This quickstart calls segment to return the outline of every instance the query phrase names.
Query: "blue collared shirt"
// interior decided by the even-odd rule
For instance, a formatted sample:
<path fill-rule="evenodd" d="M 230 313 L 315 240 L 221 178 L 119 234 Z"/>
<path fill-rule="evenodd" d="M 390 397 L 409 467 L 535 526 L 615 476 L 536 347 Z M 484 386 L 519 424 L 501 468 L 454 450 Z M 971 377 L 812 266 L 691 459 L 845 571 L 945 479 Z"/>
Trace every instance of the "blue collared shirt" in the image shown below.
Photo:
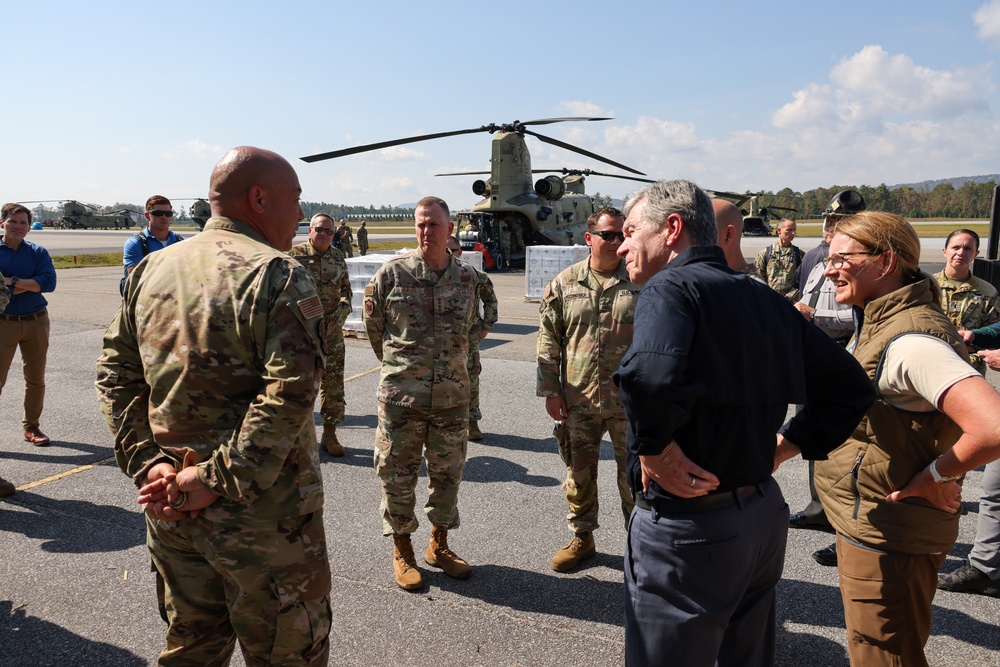
<path fill-rule="evenodd" d="M 15 251 L 0 238 L 0 273 L 8 278 L 15 276 L 21 279 L 34 279 L 41 286 L 41 292 L 24 292 L 16 295 L 11 288 L 11 300 L 4 313 L 10 315 L 24 315 L 38 312 L 47 306 L 47 302 L 42 293 L 55 291 L 56 283 L 56 274 L 49 252 L 43 247 L 24 239 Z"/>
<path fill-rule="evenodd" d="M 166 241 L 162 242 L 150 233 L 148 227 L 144 228 L 135 235 L 130 236 L 124 245 L 123 252 L 123 263 L 125 267 L 132 266 L 142 260 L 144 256 L 142 252 L 141 242 L 134 236 L 141 235 L 149 239 L 149 245 L 150 253 L 155 252 L 184 239 L 172 231 L 168 231 L 168 237 Z"/>

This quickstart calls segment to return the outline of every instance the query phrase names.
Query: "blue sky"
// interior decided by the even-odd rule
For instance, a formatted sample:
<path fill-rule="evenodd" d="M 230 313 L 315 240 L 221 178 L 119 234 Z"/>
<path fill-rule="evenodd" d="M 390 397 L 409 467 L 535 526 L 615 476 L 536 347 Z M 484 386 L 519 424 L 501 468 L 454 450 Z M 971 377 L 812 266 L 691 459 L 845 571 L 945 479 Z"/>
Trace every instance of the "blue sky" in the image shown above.
<path fill-rule="evenodd" d="M 879 3 L 747 2 L 457 2 L 101 2 L 77 3 L 36 1 L 5 5 L 6 44 L 0 60 L 6 94 L 0 117 L 5 132 L 0 187 L 2 200 L 77 199 L 105 204 L 142 201 L 153 192 L 175 198 L 205 196 L 212 165 L 232 145 L 251 144 L 275 150 L 294 162 L 307 200 L 364 205 L 411 202 L 429 193 L 445 197 L 456 210 L 475 203 L 470 177 L 434 178 L 437 172 L 487 169 L 490 151 L 487 133 L 456 137 L 313 164 L 297 160 L 304 155 L 412 135 L 554 116 L 611 115 L 615 121 L 550 125 L 534 129 L 640 169 L 653 177 L 687 177 L 710 189 L 737 191 L 901 182 L 998 172 L 1000 1 Z M 533 167 L 615 169 L 529 138 Z M 621 197 L 633 188 L 628 182 L 594 177 L 587 189 Z"/>

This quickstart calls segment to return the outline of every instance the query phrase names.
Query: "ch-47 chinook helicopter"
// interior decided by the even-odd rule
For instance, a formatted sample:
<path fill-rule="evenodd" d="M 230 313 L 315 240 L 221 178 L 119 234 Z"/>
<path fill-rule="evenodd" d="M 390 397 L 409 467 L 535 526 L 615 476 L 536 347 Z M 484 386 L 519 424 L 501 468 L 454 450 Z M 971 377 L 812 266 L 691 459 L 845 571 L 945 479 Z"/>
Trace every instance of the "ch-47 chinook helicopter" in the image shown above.
<path fill-rule="evenodd" d="M 600 161 L 641 176 L 642 172 L 583 149 L 527 129 L 530 125 L 542 125 L 567 121 L 603 121 L 611 118 L 569 117 L 542 119 L 498 125 L 493 123 L 476 128 L 423 135 L 365 145 L 303 157 L 306 162 L 313 162 L 405 144 L 457 135 L 485 132 L 495 135 L 492 140 L 491 170 L 487 172 L 463 172 L 457 175 L 489 174 L 489 178 L 473 182 L 473 193 L 483 198 L 471 207 L 464 222 L 473 223 L 460 232 L 464 243 L 481 243 L 491 258 L 488 264 L 523 260 L 525 245 L 562 245 L 583 244 L 587 218 L 594 212 L 593 199 L 585 194 L 583 180 L 588 174 L 643 181 L 649 180 L 620 175 L 606 174 L 589 170 L 533 170 L 524 135 L 533 136 L 541 141 Z M 501 235 L 510 235 L 510 258 L 501 258 Z M 551 175 L 535 181 L 533 174 L 540 172 L 562 172 L 564 176 Z"/>
<path fill-rule="evenodd" d="M 18 202 L 23 204 L 44 203 L 61 203 L 62 215 L 53 222 L 55 228 L 74 229 L 129 229 L 134 224 L 138 224 L 139 214 L 126 209 L 101 214 L 101 209 L 95 205 L 82 203 L 74 200 L 40 200 L 41 201 Z"/>
<path fill-rule="evenodd" d="M 776 206 L 761 206 L 759 200 L 760 194 L 741 194 L 722 192 L 714 192 L 712 196 L 733 200 L 734 205 L 740 208 L 744 221 L 743 236 L 768 236 L 772 234 L 771 211 L 780 211 L 797 212 L 798 209 Z M 743 208 L 743 204 L 748 204 L 748 208 Z"/>
<path fill-rule="evenodd" d="M 204 226 L 211 215 L 211 211 L 209 203 L 204 198 L 176 198 L 171 201 L 192 201 L 190 208 L 190 216 L 192 220 L 196 225 L 199 231 L 203 230 Z"/>

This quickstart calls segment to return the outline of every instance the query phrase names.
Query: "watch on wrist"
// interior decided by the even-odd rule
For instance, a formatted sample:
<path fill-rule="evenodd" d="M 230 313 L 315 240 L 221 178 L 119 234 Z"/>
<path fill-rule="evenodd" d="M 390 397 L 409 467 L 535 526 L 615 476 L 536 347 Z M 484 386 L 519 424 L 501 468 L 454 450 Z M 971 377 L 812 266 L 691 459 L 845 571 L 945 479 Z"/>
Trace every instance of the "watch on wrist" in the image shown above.
<path fill-rule="evenodd" d="M 10 279 L 10 285 L 12 286 L 16 286 L 20 279 L 18 276 L 11 276 Z"/>
<path fill-rule="evenodd" d="M 962 475 L 954 476 L 944 476 L 939 473 L 937 469 L 937 463 L 938 459 L 936 459 L 929 465 L 929 470 L 935 483 L 942 484 L 960 479 Z"/>

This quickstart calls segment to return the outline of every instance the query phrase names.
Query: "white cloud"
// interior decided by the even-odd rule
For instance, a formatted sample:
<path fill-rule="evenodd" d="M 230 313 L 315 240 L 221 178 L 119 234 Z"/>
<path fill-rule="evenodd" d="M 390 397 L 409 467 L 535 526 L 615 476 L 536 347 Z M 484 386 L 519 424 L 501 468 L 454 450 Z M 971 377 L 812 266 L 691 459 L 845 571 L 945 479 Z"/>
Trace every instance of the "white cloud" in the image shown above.
<path fill-rule="evenodd" d="M 377 161 L 384 162 L 412 162 L 426 160 L 428 155 L 422 151 L 404 146 L 393 146 L 388 148 L 383 149 L 369 153 L 368 157 Z"/>
<path fill-rule="evenodd" d="M 559 105 L 568 112 L 571 116 L 594 117 L 614 117 L 614 112 L 606 109 L 593 102 L 575 101 L 564 101 Z"/>
<path fill-rule="evenodd" d="M 194 139 L 182 142 L 176 142 L 164 152 L 164 157 L 171 159 L 181 159 L 190 157 L 194 157 L 200 159 L 210 158 L 216 160 L 224 154 L 226 149 L 218 145 L 210 145 L 197 139 Z"/>
<path fill-rule="evenodd" d="M 690 178 L 705 187 L 720 190 L 776 190 L 786 186 L 799 190 L 831 185 L 892 183 L 996 171 L 991 138 L 1000 135 L 1000 124 L 992 118 L 988 101 L 997 88 L 989 64 L 970 70 L 936 70 L 916 63 L 906 54 L 889 55 L 881 46 L 868 46 L 831 67 L 827 80 L 814 81 L 791 93 L 791 101 L 772 111 L 770 127 L 736 132 L 717 137 L 700 135 L 695 124 L 641 115 L 634 124 L 606 127 L 603 144 L 582 144 L 592 150 L 642 170 L 654 178 Z"/>
<path fill-rule="evenodd" d="M 973 19 L 979 30 L 979 34 L 980 38 L 986 41 L 1000 40 L 1000 0 L 991 0 L 979 8 L 973 15 Z"/>

